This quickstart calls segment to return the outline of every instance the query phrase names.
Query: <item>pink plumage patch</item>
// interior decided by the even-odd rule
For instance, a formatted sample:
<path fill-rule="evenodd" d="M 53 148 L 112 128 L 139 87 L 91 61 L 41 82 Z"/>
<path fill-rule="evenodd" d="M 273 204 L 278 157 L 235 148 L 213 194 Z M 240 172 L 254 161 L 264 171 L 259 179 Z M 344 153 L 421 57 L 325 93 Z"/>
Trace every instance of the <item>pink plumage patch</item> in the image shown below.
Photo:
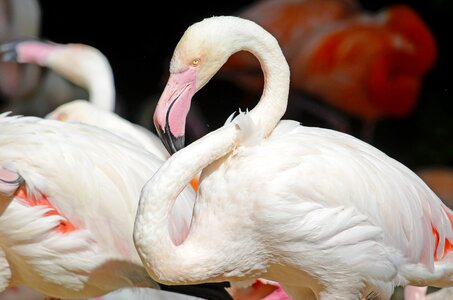
<path fill-rule="evenodd" d="M 443 256 L 441 257 L 437 257 L 437 253 L 436 255 L 439 245 L 439 233 L 437 229 L 433 226 L 432 227 L 432 231 L 435 237 L 435 241 L 434 256 L 435 261 L 437 261 L 443 258 L 448 252 L 453 250 L 453 244 L 447 239 L 445 239 L 444 243 L 444 247 Z M 446 212 L 450 221 L 450 223 L 453 227 L 453 215 L 449 214 L 451 213 Z"/>
<path fill-rule="evenodd" d="M 77 230 L 77 228 L 59 213 L 55 207 L 54 208 L 45 195 L 41 194 L 37 197 L 28 194 L 25 187 L 23 186 L 17 190 L 15 194 L 16 197 L 19 198 L 26 203 L 31 207 L 36 206 L 44 206 L 50 209 L 49 211 L 45 213 L 45 216 L 51 216 L 55 215 L 62 216 L 63 220 L 60 220 L 60 224 L 56 227 L 55 231 L 62 233 L 68 233 Z"/>

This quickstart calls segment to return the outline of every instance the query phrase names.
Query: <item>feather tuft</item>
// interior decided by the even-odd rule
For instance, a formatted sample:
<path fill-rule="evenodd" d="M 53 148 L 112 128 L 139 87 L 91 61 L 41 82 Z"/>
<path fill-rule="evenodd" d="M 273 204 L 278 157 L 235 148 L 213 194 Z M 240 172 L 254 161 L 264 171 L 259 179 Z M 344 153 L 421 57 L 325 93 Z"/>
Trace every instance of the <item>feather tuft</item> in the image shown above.
<path fill-rule="evenodd" d="M 263 139 L 263 131 L 260 125 L 253 120 L 248 111 L 244 112 L 240 111 L 238 115 L 233 119 L 232 123 L 234 123 L 240 130 L 239 138 L 238 143 L 242 146 L 253 146 L 259 144 Z"/>

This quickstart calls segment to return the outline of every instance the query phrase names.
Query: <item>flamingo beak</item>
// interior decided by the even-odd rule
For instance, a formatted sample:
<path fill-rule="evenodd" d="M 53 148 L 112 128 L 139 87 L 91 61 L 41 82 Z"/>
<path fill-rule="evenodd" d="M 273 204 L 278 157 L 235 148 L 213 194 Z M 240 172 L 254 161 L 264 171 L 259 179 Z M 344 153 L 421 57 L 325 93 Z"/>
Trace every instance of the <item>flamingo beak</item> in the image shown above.
<path fill-rule="evenodd" d="M 189 111 L 192 98 L 196 91 L 195 85 L 196 77 L 196 71 L 194 68 L 190 68 L 185 71 L 178 73 L 171 73 L 166 86 L 157 104 L 153 119 L 158 134 L 160 138 L 171 155 L 184 147 L 185 127 L 187 115 Z"/>
<path fill-rule="evenodd" d="M 0 56 L 3 61 L 12 61 L 22 63 L 35 63 L 39 65 L 43 65 L 48 56 L 53 52 L 57 45 L 52 42 L 44 40 L 40 40 L 32 38 L 28 38 L 24 39 L 20 39 L 6 43 L 0 45 Z"/>

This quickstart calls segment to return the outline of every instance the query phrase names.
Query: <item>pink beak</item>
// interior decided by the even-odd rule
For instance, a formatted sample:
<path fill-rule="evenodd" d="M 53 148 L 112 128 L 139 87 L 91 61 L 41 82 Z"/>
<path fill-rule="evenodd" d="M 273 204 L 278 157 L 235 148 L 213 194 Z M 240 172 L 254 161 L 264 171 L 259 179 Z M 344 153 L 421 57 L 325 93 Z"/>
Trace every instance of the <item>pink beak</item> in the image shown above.
<path fill-rule="evenodd" d="M 184 147 L 184 141 L 186 118 L 189 111 L 192 98 L 196 91 L 195 83 L 196 81 L 196 71 L 194 68 L 190 68 L 185 71 L 178 73 L 171 73 L 166 86 L 159 100 L 154 113 L 154 124 L 159 135 L 162 141 L 170 153 L 174 153 Z"/>

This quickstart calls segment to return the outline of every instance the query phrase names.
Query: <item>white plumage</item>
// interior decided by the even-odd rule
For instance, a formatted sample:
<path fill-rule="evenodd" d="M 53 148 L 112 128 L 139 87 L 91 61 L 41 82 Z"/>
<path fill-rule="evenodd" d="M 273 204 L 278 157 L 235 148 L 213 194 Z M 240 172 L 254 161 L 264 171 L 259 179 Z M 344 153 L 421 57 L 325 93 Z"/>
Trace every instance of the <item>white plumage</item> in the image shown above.
<path fill-rule="evenodd" d="M 170 149 L 177 149 L 184 132 L 184 119 L 194 93 L 203 87 L 233 53 L 244 49 L 256 55 L 261 64 L 265 78 L 265 87 L 259 103 L 247 114 L 242 113 L 231 122 L 172 155 L 143 188 L 134 230 L 134 242 L 149 273 L 155 280 L 166 283 L 187 283 L 228 280 L 232 281 L 261 277 L 277 281 L 296 299 L 357 299 L 374 296 L 378 299 L 389 299 L 397 285 L 416 285 L 451 286 L 453 273 L 451 246 L 453 240 L 452 213 L 416 174 L 400 163 L 377 149 L 349 135 L 326 129 L 306 127 L 294 121 L 280 120 L 286 109 L 289 81 L 289 69 L 276 40 L 254 22 L 234 17 L 212 17 L 197 23 L 188 28 L 176 47 L 170 66 L 170 78 L 157 106 L 153 121 Z M 189 179 L 202 170 L 192 224 L 186 240 L 179 246 L 173 245 L 166 230 L 169 208 Z M 152 236 L 145 229 L 151 225 L 155 230 Z"/>
<path fill-rule="evenodd" d="M 67 298 L 94 297 L 122 287 L 135 286 L 157 287 L 156 283 L 148 277 L 138 256 L 132 240 L 133 225 L 141 188 L 149 177 L 160 167 L 162 161 L 129 141 L 102 129 L 82 124 L 61 122 L 30 117 L 13 117 L 2 114 L 0 118 L 0 168 L 19 175 L 23 180 L 10 204 L 0 218 L 0 245 L 5 253 L 0 259 L 1 288 L 18 285 L 25 285 L 49 296 Z M 190 223 L 194 193 L 189 187 L 184 192 L 174 210 L 174 222 L 168 226 L 176 244 L 183 238 L 181 234 L 186 231 Z M 9 271 L 13 276 L 8 278 Z"/>
<path fill-rule="evenodd" d="M 60 120 L 68 122 L 78 122 L 88 124 L 102 128 L 120 136 L 142 147 L 150 152 L 157 157 L 163 160 L 167 159 L 170 155 L 158 137 L 150 131 L 121 117 L 113 112 L 104 110 L 100 108 L 96 107 L 96 105 L 85 100 L 74 100 L 68 103 L 63 104 L 46 116 L 46 118 Z"/>

